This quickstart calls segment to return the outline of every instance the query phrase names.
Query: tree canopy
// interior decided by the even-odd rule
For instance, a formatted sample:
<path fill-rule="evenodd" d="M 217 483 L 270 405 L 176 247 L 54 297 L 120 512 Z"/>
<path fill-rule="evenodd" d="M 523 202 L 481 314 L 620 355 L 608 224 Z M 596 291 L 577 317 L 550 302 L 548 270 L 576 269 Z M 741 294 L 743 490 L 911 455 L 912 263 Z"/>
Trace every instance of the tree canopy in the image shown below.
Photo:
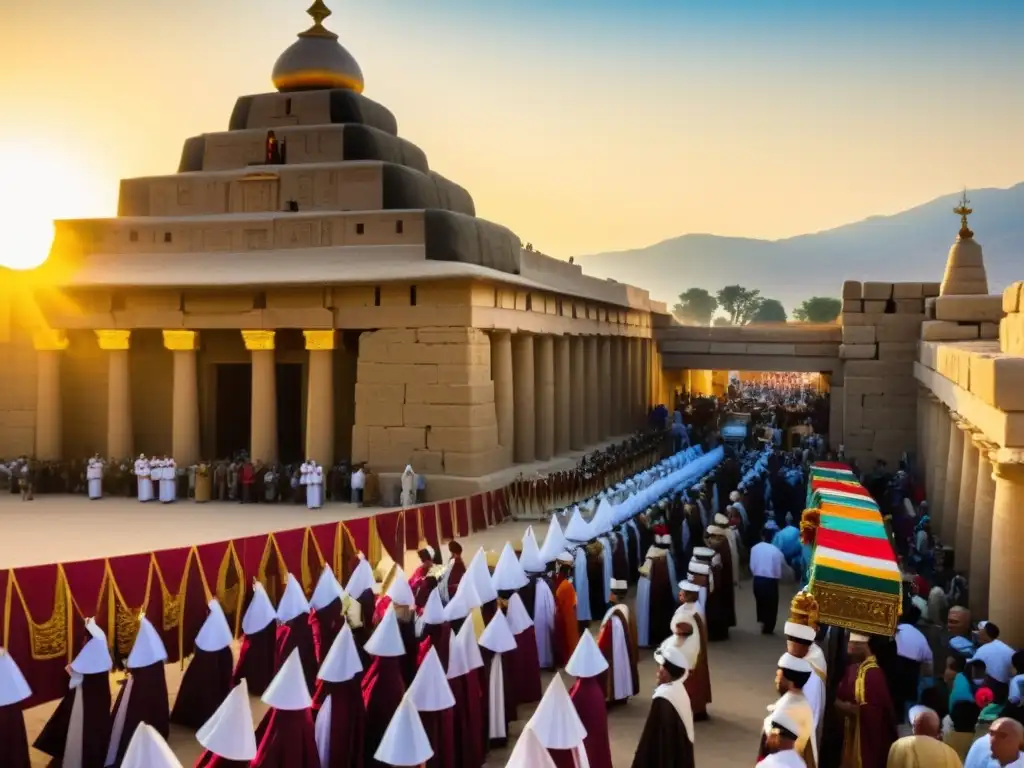
<path fill-rule="evenodd" d="M 830 323 L 836 320 L 842 309 L 842 301 L 836 298 L 815 296 L 806 300 L 793 311 L 794 318 L 802 322 L 815 323 Z"/>
<path fill-rule="evenodd" d="M 717 292 L 716 297 L 719 307 L 728 314 L 730 325 L 745 325 L 751 320 L 763 301 L 759 289 L 750 290 L 740 285 L 728 285 Z"/>
<path fill-rule="evenodd" d="M 713 326 L 718 327 L 731 326 L 732 324 L 728 317 L 720 316 L 715 318 L 714 317 Z"/>
<path fill-rule="evenodd" d="M 706 290 L 702 288 L 691 288 L 679 295 L 679 302 L 673 308 L 673 313 L 680 322 L 691 325 L 708 326 L 714 313 L 718 307 L 718 301 Z"/>
<path fill-rule="evenodd" d="M 783 323 L 787 321 L 787 314 L 785 309 L 781 302 L 775 299 L 768 298 L 764 298 L 751 318 L 749 323 Z"/>

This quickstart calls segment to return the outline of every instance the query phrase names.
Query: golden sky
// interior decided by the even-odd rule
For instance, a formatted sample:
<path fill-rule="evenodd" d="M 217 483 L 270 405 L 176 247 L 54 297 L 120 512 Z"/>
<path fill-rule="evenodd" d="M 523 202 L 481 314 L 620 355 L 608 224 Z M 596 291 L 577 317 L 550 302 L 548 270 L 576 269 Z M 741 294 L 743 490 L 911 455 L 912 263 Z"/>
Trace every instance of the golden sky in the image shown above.
<path fill-rule="evenodd" d="M 566 2 L 556 10 L 541 2 L 475 4 L 462 0 L 364 2 L 328 0 L 336 13 L 327 23 L 362 64 L 369 96 L 396 112 L 401 134 L 426 150 L 431 166 L 471 190 L 480 215 L 506 225 L 547 254 L 561 256 L 641 246 L 691 231 L 770 239 L 824 229 L 876 214 L 893 213 L 963 187 L 1009 186 L 1024 179 L 1024 46 L 1018 46 L 1024 5 L 983 0 L 972 14 L 943 1 L 912 3 L 886 18 L 883 4 L 861 3 L 859 14 L 808 13 L 806 0 L 777 3 L 773 15 L 757 15 L 745 1 L 725 0 L 713 10 L 691 2 Z M 35 3 L 2 3 L 0 106 L 6 152 L 0 185 L 0 209 L 9 219 L 0 235 L 0 263 L 27 264 L 40 260 L 49 218 L 115 214 L 118 178 L 174 172 L 186 136 L 225 129 L 236 96 L 267 91 L 274 59 L 308 23 L 305 0 L 180 0 L 174 3 L 63 0 Z"/>

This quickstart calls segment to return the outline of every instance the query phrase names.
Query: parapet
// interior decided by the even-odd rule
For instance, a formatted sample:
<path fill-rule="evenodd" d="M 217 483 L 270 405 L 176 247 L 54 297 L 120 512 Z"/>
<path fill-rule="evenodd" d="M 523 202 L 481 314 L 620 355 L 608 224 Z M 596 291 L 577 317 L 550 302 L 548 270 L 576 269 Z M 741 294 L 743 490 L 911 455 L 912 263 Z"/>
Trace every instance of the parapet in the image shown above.
<path fill-rule="evenodd" d="M 362 95 L 346 89 L 327 89 L 314 91 L 285 93 L 271 93 L 243 96 L 237 100 L 229 122 L 229 131 L 260 128 L 269 129 L 298 125 L 363 124 L 394 136 L 398 135 L 397 120 L 392 112 L 382 105 Z"/>

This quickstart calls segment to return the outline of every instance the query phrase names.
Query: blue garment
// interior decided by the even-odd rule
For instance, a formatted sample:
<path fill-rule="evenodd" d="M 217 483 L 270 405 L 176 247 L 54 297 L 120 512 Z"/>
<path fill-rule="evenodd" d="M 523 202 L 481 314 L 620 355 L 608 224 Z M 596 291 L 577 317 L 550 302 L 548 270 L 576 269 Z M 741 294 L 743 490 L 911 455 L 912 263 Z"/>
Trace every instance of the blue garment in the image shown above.
<path fill-rule="evenodd" d="M 977 739 L 971 747 L 963 764 L 963 768 L 1000 768 L 1000 763 L 993 758 L 991 751 L 989 736 L 986 734 Z M 1019 760 L 1024 753 L 1018 753 L 1018 760 Z"/>
<path fill-rule="evenodd" d="M 589 583 L 587 569 L 587 558 L 585 549 L 581 547 L 576 550 L 575 557 L 573 582 L 577 596 L 576 612 L 578 621 L 592 621 L 589 593 Z"/>
<path fill-rule="evenodd" d="M 974 702 L 975 700 L 973 689 L 967 677 L 962 673 L 957 673 L 954 679 L 949 696 L 948 708 L 951 712 L 955 704 L 961 701 Z"/>

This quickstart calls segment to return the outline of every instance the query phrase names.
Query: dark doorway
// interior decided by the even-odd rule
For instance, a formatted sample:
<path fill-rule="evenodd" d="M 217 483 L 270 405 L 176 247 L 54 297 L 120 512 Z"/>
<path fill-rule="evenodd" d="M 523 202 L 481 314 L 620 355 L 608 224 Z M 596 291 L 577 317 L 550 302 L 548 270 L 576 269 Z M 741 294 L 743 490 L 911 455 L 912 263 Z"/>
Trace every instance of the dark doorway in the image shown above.
<path fill-rule="evenodd" d="M 247 363 L 216 364 L 216 412 L 215 416 L 216 428 L 216 458 L 226 458 L 233 457 L 240 451 L 249 451 L 251 432 L 251 404 L 252 398 L 251 365 Z"/>
<path fill-rule="evenodd" d="M 277 363 L 276 368 L 276 384 L 278 451 L 281 462 L 286 463 L 300 462 L 304 457 L 302 396 L 303 392 L 303 367 L 301 363 Z"/>

